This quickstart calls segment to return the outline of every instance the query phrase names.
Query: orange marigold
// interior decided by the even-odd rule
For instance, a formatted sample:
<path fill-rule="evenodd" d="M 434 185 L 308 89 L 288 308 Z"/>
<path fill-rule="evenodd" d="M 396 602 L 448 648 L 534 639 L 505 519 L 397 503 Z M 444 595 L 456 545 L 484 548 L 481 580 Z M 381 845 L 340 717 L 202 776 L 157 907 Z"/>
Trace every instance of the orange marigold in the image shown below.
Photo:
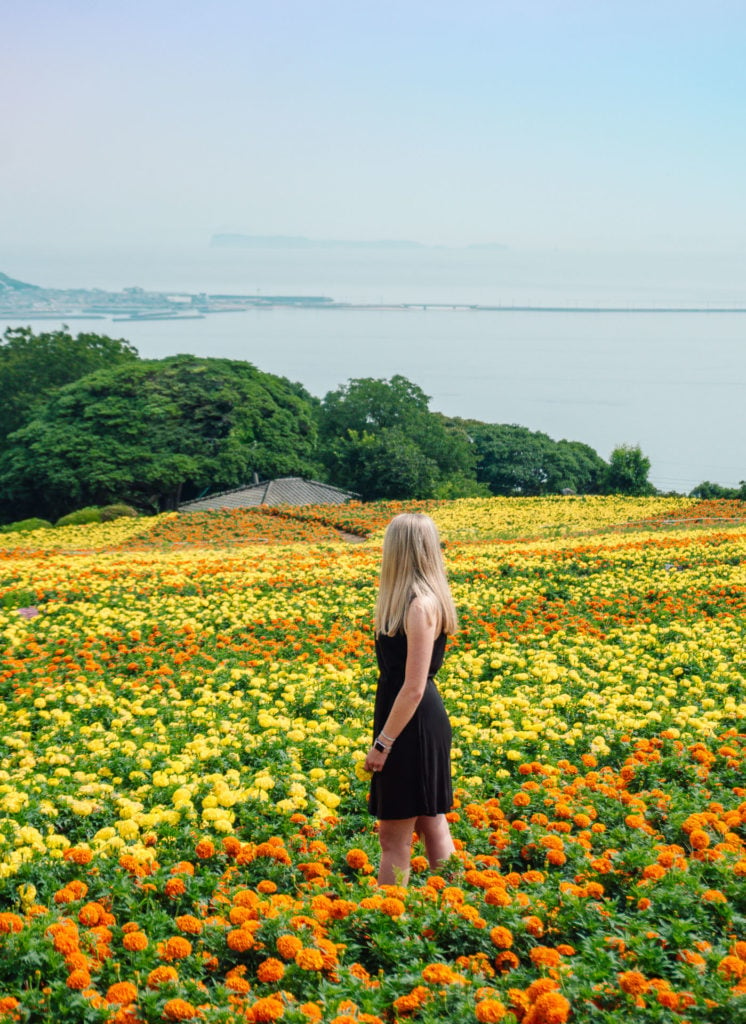
<path fill-rule="evenodd" d="M 319 950 L 310 948 L 301 948 L 295 956 L 295 962 L 301 969 L 309 971 L 321 971 L 324 965 L 324 959 L 322 954 Z"/>
<path fill-rule="evenodd" d="M 122 941 L 123 947 L 128 951 L 132 952 L 141 951 L 147 948 L 149 940 L 146 934 L 141 931 L 132 931 L 124 935 Z"/>
<path fill-rule="evenodd" d="M 503 1019 L 507 1012 L 506 1007 L 498 1000 L 489 998 L 476 1003 L 475 1008 L 475 1015 L 477 1020 L 483 1024 L 493 1024 Z"/>
<path fill-rule="evenodd" d="M 702 894 L 702 898 L 704 901 L 716 903 L 727 903 L 727 898 L 720 890 L 712 889 L 708 889 Z"/>
<path fill-rule="evenodd" d="M 248 1010 L 246 1019 L 257 1024 L 266 1024 L 281 1019 L 284 1013 L 284 1004 L 277 996 L 270 996 L 258 999 Z"/>
<path fill-rule="evenodd" d="M 20 916 L 9 912 L 0 913 L 0 933 L 15 933 L 20 932 L 23 928 L 23 921 Z"/>
<path fill-rule="evenodd" d="M 91 976 L 87 969 L 78 968 L 71 971 L 66 981 L 67 987 L 74 990 L 81 990 L 87 988 L 91 983 Z"/>
<path fill-rule="evenodd" d="M 108 989 L 106 993 L 106 1001 L 111 1004 L 128 1005 L 136 1000 L 138 995 L 136 985 L 126 981 L 112 984 Z"/>
<path fill-rule="evenodd" d="M 561 961 L 560 954 L 554 948 L 541 945 L 537 945 L 530 951 L 530 959 L 535 966 L 554 967 L 558 966 Z"/>
<path fill-rule="evenodd" d="M 235 952 L 245 952 L 252 948 L 257 944 L 253 934 L 250 930 L 243 928 L 238 928 L 228 932 L 226 939 L 227 944 L 230 949 Z"/>
<path fill-rule="evenodd" d="M 423 969 L 422 974 L 423 979 L 430 984 L 438 984 L 447 985 L 463 981 L 463 977 L 447 965 L 442 963 L 433 963 L 428 965 Z"/>
<path fill-rule="evenodd" d="M 278 981 L 283 977 L 285 970 L 284 964 L 279 959 L 270 957 L 258 965 L 256 973 L 257 979 L 263 983 L 273 983 Z"/>
<path fill-rule="evenodd" d="M 193 935 L 200 935 L 204 929 L 201 921 L 193 915 L 180 915 L 175 918 L 175 924 L 180 931 Z"/>
<path fill-rule="evenodd" d="M 496 926 L 491 929 L 490 934 L 490 938 L 492 942 L 497 948 L 504 949 L 510 948 L 513 944 L 513 936 L 511 932 L 508 928 L 501 926 Z"/>
<path fill-rule="evenodd" d="M 361 870 L 366 868 L 369 863 L 369 859 L 367 853 L 363 850 L 359 848 L 352 848 L 347 852 L 345 859 L 348 866 L 355 870 Z"/>
<path fill-rule="evenodd" d="M 397 1014 L 410 1014 L 416 1012 L 430 996 L 429 990 L 423 986 L 416 986 L 409 994 L 399 997 L 394 1000 L 393 1006 Z"/>
<path fill-rule="evenodd" d="M 165 883 L 164 890 L 165 895 L 170 898 L 177 898 L 186 892 L 186 886 L 182 878 L 176 877 L 172 877 Z"/>
<path fill-rule="evenodd" d="M 189 1002 L 182 999 L 176 998 L 167 1001 L 163 1007 L 162 1015 L 165 1020 L 172 1021 L 181 1021 L 193 1019 L 197 1014 L 197 1009 Z"/>
<path fill-rule="evenodd" d="M 192 951 L 192 944 L 187 940 L 180 936 L 174 936 L 159 944 L 158 951 L 161 958 L 168 961 L 184 959 L 190 955 Z"/>
<path fill-rule="evenodd" d="M 619 984 L 623 991 L 634 996 L 638 996 L 646 992 L 649 984 L 646 978 L 638 971 L 627 971 L 617 975 Z"/>
<path fill-rule="evenodd" d="M 297 954 L 303 947 L 302 941 L 296 936 L 288 934 L 281 934 L 276 941 L 276 947 L 279 954 L 284 960 L 294 960 Z"/>
<path fill-rule="evenodd" d="M 544 926 L 540 918 L 534 915 L 530 915 L 522 919 L 523 920 L 526 930 L 529 934 L 535 937 L 539 937 L 543 935 L 544 931 Z"/>
<path fill-rule="evenodd" d="M 746 962 L 738 957 L 729 955 L 719 961 L 718 972 L 725 977 L 732 980 L 739 980 L 746 976 Z"/>
<path fill-rule="evenodd" d="M 178 972 L 174 967 L 162 965 L 152 970 L 148 975 L 147 980 L 147 984 L 149 988 L 153 989 L 157 988 L 161 985 L 178 981 Z"/>
<path fill-rule="evenodd" d="M 215 855 L 216 851 L 214 843 L 208 839 L 204 839 L 196 844 L 195 851 L 196 855 L 201 859 L 209 859 Z"/>
<path fill-rule="evenodd" d="M 552 991 L 540 995 L 523 1019 L 523 1024 L 564 1024 L 568 1019 L 571 1008 L 569 1001 L 561 993 Z"/>
<path fill-rule="evenodd" d="M 323 1018 L 323 1012 L 321 1008 L 318 1004 L 312 1002 L 308 1002 L 301 1005 L 299 1009 L 302 1014 L 310 1020 L 319 1021 Z"/>
<path fill-rule="evenodd" d="M 387 897 L 382 900 L 379 908 L 381 912 L 393 918 L 401 916 L 405 910 L 405 905 L 403 901 L 394 897 Z"/>
<path fill-rule="evenodd" d="M 64 859 L 80 865 L 87 865 L 92 860 L 93 856 L 92 851 L 88 849 L 80 847 L 72 847 L 65 851 L 63 855 Z"/>
<path fill-rule="evenodd" d="M 78 914 L 78 919 L 80 923 L 87 927 L 98 925 L 105 914 L 104 908 L 98 902 L 90 902 L 83 905 Z"/>

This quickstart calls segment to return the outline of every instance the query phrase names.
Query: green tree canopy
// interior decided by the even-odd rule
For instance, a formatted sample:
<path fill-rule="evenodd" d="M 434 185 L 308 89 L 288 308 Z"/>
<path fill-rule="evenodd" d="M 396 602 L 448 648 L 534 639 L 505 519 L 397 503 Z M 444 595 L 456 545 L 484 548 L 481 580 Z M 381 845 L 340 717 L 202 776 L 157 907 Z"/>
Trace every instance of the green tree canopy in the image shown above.
<path fill-rule="evenodd" d="M 28 327 L 7 328 L 0 342 L 0 440 L 26 423 L 55 390 L 99 369 L 134 361 L 138 358 L 137 350 L 127 341 L 91 333 L 80 333 L 74 337 L 65 329 L 36 334 Z"/>
<path fill-rule="evenodd" d="M 474 478 L 474 458 L 472 448 L 464 431 L 438 414 L 429 411 L 429 399 L 419 387 L 399 374 L 389 380 L 368 378 L 354 379 L 325 395 L 319 412 L 320 456 L 332 482 L 359 492 L 365 501 L 380 498 L 425 498 L 433 496 L 448 482 L 468 484 Z"/>
<path fill-rule="evenodd" d="M 491 493 L 497 495 L 541 495 L 569 489 L 579 493 L 597 493 L 601 488 L 606 464 L 590 446 L 564 440 L 556 442 L 547 435 L 518 425 L 490 424 L 472 420 L 457 420 L 472 441 L 476 458 L 476 476 L 478 481 L 487 485 Z"/>
<path fill-rule="evenodd" d="M 623 495 L 642 496 L 655 493 L 655 488 L 648 480 L 648 475 L 651 465 L 650 461 L 642 452 L 639 446 L 621 445 L 614 449 L 610 457 L 609 464 L 605 479 L 605 493 L 615 493 Z"/>
<path fill-rule="evenodd" d="M 112 369 L 98 371 L 57 391 L 31 422 L 10 436 L 0 463 L 0 485 L 6 498 L 5 517 L 17 518 L 30 510 L 55 517 L 72 508 L 123 501 L 154 509 L 172 507 L 206 489 L 222 490 L 247 482 L 255 471 L 264 476 L 313 473 L 316 426 L 311 404 L 303 398 L 298 386 L 239 361 L 177 356 L 158 361 L 131 361 Z"/>

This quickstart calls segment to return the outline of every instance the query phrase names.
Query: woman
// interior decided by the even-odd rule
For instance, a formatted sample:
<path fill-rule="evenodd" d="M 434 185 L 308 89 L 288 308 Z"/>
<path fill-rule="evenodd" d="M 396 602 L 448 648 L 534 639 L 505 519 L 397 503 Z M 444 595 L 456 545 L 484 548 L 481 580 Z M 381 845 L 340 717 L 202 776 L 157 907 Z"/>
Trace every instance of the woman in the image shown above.
<path fill-rule="evenodd" d="M 374 742 L 365 759 L 365 768 L 373 773 L 368 809 L 379 819 L 380 865 L 378 884 L 408 884 L 412 837 L 415 830 L 424 841 L 429 864 L 433 871 L 451 856 L 455 848 L 445 815 L 453 805 L 450 771 L 451 726 L 433 678 L 442 663 L 447 635 L 456 631 L 457 617 L 445 574 L 437 529 L 432 519 L 422 514 L 400 514 L 390 521 L 384 538 L 381 576 L 375 615 L 376 653 L 380 672 L 374 713 Z"/>

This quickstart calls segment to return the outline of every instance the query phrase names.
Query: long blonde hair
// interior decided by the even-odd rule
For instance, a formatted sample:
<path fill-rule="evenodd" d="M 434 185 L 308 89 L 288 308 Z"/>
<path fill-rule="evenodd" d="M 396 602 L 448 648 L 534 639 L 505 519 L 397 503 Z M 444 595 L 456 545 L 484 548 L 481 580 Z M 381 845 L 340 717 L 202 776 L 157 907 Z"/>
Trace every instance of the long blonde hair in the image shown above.
<path fill-rule="evenodd" d="M 382 633 L 391 636 L 405 629 L 405 621 L 410 602 L 414 597 L 423 598 L 433 607 L 441 631 L 450 634 L 457 629 L 457 614 L 446 577 L 437 527 L 428 515 L 404 513 L 396 516 L 389 523 L 384 538 L 380 583 L 375 612 L 374 624 L 376 635 Z"/>

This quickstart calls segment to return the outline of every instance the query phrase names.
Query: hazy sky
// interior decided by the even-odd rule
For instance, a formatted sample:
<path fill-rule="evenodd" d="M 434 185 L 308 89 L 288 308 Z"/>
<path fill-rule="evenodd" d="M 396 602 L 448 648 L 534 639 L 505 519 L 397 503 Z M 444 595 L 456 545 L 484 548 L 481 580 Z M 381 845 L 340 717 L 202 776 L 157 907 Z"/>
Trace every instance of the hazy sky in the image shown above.
<path fill-rule="evenodd" d="M 503 242 L 512 246 L 743 252 L 746 247 L 746 59 L 746 4 L 741 0 L 490 0 L 341 0 L 177 0 L 5 0 L 0 45 L 0 102 L 3 130 L 0 151 L 0 234 L 5 242 L 50 245 L 159 241 L 197 244 L 219 230 L 351 239 L 406 238 L 435 243 Z"/>

